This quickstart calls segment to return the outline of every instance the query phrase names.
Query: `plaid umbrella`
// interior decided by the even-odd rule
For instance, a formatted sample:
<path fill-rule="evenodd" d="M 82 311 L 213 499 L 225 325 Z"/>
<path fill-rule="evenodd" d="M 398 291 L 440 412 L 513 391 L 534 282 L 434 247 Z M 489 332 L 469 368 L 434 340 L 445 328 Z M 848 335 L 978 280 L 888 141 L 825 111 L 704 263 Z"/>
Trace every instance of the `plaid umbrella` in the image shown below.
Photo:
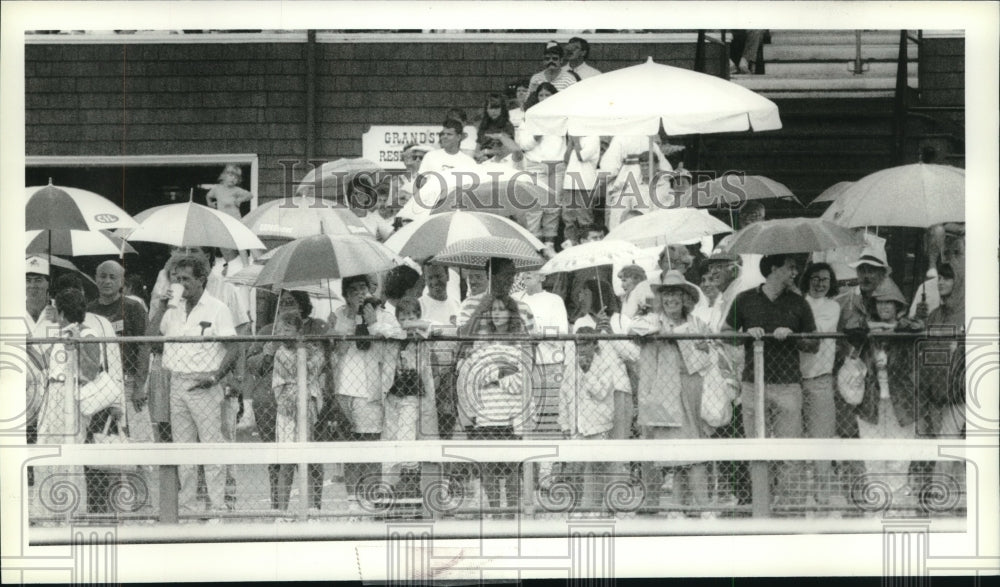
<path fill-rule="evenodd" d="M 136 216 L 139 226 L 125 236 L 126 240 L 156 242 L 176 246 L 204 246 L 239 250 L 264 249 L 264 243 L 238 220 L 226 214 L 205 206 L 191 202 L 154 207 L 144 211 Z"/>
<path fill-rule="evenodd" d="M 563 250 L 545 263 L 539 271 L 544 274 L 575 271 L 583 269 L 618 263 L 627 264 L 633 263 L 643 253 L 635 244 L 620 240 L 604 239 L 600 241 L 585 243 Z"/>
<path fill-rule="evenodd" d="M 965 170 L 950 166 L 919 163 L 881 170 L 864 177 L 845 189 L 821 217 L 846 227 L 881 226 L 898 226 L 924 228 L 946 222 L 965 222 Z"/>
<path fill-rule="evenodd" d="M 275 249 L 253 285 L 257 287 L 276 286 L 286 289 L 297 286 L 323 284 L 328 280 L 380 272 L 391 268 L 401 261 L 389 248 L 373 239 L 351 235 L 315 235 L 296 240 Z"/>
<path fill-rule="evenodd" d="M 706 208 L 711 207 L 721 207 L 737 208 L 745 202 L 752 200 L 770 199 L 777 198 L 793 200 L 801 205 L 801 203 L 784 184 L 763 176 L 749 175 L 733 175 L 724 175 L 713 180 L 700 182 L 692 186 L 681 196 L 679 206 L 686 207 Z"/>
<path fill-rule="evenodd" d="M 319 196 L 339 202 L 343 202 L 346 198 L 346 187 L 352 184 L 356 187 L 363 185 L 374 186 L 380 183 L 382 169 L 377 163 L 361 158 L 346 158 L 323 163 L 320 167 L 312 169 L 300 182 L 296 190 L 296 195 L 314 196 L 318 184 L 320 191 Z"/>
<path fill-rule="evenodd" d="M 547 186 L 539 184 L 528 174 L 493 170 L 474 177 L 469 171 L 461 177 L 462 185 L 450 188 L 446 197 L 435 206 L 431 214 L 438 214 L 457 210 L 485 212 L 508 218 L 522 220 L 528 212 L 540 210 L 542 205 L 555 205 L 555 199 L 551 196 Z"/>
<path fill-rule="evenodd" d="M 110 235 L 99 231 L 72 230 L 66 229 L 55 229 L 53 230 L 30 230 L 26 232 L 27 245 L 26 253 L 44 254 L 50 252 L 59 255 L 72 256 L 106 255 L 137 254 L 136 250 L 119 237 Z"/>
<path fill-rule="evenodd" d="M 299 196 L 286 199 L 274 200 L 260 206 L 245 216 L 241 221 L 255 234 L 263 239 L 277 240 L 281 239 L 287 241 L 319 234 L 351 234 L 370 237 L 371 234 L 359 218 L 346 206 L 327 200 Z"/>
<path fill-rule="evenodd" d="M 105 197 L 82 189 L 51 185 L 26 187 L 25 230 L 61 229 L 82 230 L 93 230 L 123 228 L 133 228 L 137 226 L 137 222 L 117 205 Z"/>
<path fill-rule="evenodd" d="M 536 250 L 542 249 L 544 245 L 526 229 L 511 220 L 490 213 L 453 211 L 441 214 L 435 214 L 406 225 L 385 241 L 386 246 L 402 256 L 422 262 L 441 252 L 449 245 L 460 240 L 484 236 L 495 236 L 523 241 Z"/>
<path fill-rule="evenodd" d="M 620 224 L 606 236 L 606 240 L 624 240 L 642 247 L 649 247 L 680 243 L 713 235 L 732 231 L 731 227 L 709 215 L 707 211 L 693 208 L 669 208 L 658 210 L 626 220 Z"/>
<path fill-rule="evenodd" d="M 812 218 L 789 218 L 757 222 L 735 233 L 727 248 L 728 252 L 742 254 L 750 253 L 763 254 L 779 254 L 813 252 L 848 246 L 864 246 L 864 240 L 862 236 L 849 229 L 822 219 Z"/>
<path fill-rule="evenodd" d="M 532 246 L 521 240 L 499 237 L 479 237 L 456 241 L 432 258 L 430 262 L 442 265 L 474 269 L 483 269 L 489 260 L 496 258 L 503 258 L 511 260 L 518 271 L 534 270 L 540 268 L 544 263 L 544 259 Z"/>

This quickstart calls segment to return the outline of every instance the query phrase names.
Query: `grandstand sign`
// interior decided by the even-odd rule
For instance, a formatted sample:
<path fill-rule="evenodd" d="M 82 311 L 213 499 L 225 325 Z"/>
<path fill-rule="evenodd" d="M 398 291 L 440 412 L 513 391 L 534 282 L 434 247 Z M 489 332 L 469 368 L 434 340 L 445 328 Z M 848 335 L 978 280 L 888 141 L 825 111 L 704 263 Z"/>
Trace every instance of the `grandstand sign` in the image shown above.
<path fill-rule="evenodd" d="M 401 158 L 402 149 L 409 143 L 416 143 L 437 146 L 438 134 L 441 129 L 441 124 L 435 125 L 409 125 L 371 126 L 367 132 L 362 135 L 362 157 L 377 163 L 385 170 L 401 170 L 405 168 Z"/>

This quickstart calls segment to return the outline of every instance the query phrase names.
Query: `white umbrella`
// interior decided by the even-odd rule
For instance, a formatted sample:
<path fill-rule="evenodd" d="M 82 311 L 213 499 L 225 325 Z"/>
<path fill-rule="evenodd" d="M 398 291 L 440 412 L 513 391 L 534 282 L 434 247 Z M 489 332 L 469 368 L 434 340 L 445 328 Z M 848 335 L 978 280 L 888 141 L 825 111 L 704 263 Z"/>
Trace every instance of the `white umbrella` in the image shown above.
<path fill-rule="evenodd" d="M 586 243 L 564 249 L 546 262 L 538 272 L 545 274 L 576 271 L 603 265 L 626 264 L 632 263 L 641 256 L 642 252 L 635 244 L 620 240 L 604 239 L 600 241 Z"/>
<path fill-rule="evenodd" d="M 629 219 L 620 224 L 607 235 L 605 240 L 624 240 L 643 247 L 663 246 L 669 244 L 678 244 L 711 235 L 732 232 L 731 228 L 721 221 L 713 217 L 705 209 L 685 208 L 668 208 L 658 210 Z"/>
<path fill-rule="evenodd" d="M 965 222 L 965 170 L 950 166 L 919 163 L 886 169 L 870 174 L 844 189 L 821 217 L 842 226 L 851 227 L 876 226 L 894 226 L 926 228 L 936 224 L 948 222 Z"/>
<path fill-rule="evenodd" d="M 266 249 L 265 246 L 251 230 L 237 219 L 229 215 L 196 203 L 189 202 L 155 207 L 135 215 L 140 226 L 126 235 L 125 239 L 129 241 L 142 241 L 162 243 L 175 246 L 200 246 L 215 247 L 239 250 Z"/>
<path fill-rule="evenodd" d="M 662 125 L 667 135 L 705 134 L 709 133 L 774 130 L 782 128 L 777 106 L 771 101 L 743 87 L 721 78 L 685 69 L 654 63 L 650 57 L 646 63 L 613 71 L 578 82 L 526 111 L 525 124 L 533 134 L 586 136 L 591 135 L 656 135 Z"/>
<path fill-rule="evenodd" d="M 812 201 L 810 205 L 827 202 L 833 202 L 849 187 L 855 183 L 850 181 L 840 181 L 825 190 Z"/>

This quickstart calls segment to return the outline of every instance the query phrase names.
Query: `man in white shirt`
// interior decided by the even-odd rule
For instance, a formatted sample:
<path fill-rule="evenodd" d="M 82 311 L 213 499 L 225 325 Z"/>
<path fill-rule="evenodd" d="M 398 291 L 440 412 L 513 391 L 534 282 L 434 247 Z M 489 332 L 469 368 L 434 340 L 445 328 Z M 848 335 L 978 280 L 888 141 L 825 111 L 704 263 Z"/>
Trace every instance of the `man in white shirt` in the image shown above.
<path fill-rule="evenodd" d="M 544 67 L 542 71 L 536 73 L 530 78 L 528 88 L 529 94 L 534 92 L 539 84 L 546 82 L 551 83 L 560 92 L 577 81 L 576 77 L 563 69 L 563 63 L 564 51 L 557 41 L 549 41 L 544 50 L 542 59 Z"/>
<path fill-rule="evenodd" d="M 585 61 L 589 56 L 589 43 L 585 40 L 579 37 L 572 37 L 567 43 L 564 50 L 566 61 L 562 71 L 569 73 L 575 73 L 579 80 L 586 79 L 600 74 L 600 71 L 586 63 Z"/>
<path fill-rule="evenodd" d="M 231 321 L 238 334 L 250 334 L 250 321 L 249 308 L 237 291 L 234 285 L 225 279 L 223 275 L 233 275 L 234 271 L 228 269 L 223 273 L 220 268 L 219 272 L 210 271 L 207 277 L 205 289 L 211 296 L 224 303 L 230 311 Z M 171 260 L 187 255 L 192 255 L 202 260 L 206 267 L 212 268 L 213 264 L 210 247 L 181 247 L 171 246 Z M 163 297 L 169 297 L 170 280 L 165 267 L 159 273 L 151 295 L 154 300 Z M 167 267 L 172 262 L 168 260 Z M 233 263 L 236 259 L 227 263 Z"/>
<path fill-rule="evenodd" d="M 182 299 L 178 307 L 168 306 L 166 296 L 155 299 L 151 302 L 150 334 L 172 337 L 192 337 L 191 343 L 164 343 L 162 364 L 170 373 L 170 405 L 172 437 L 174 442 L 188 443 L 199 442 L 220 443 L 225 441 L 222 431 L 222 403 L 225 395 L 219 381 L 233 367 L 237 355 L 235 343 L 199 342 L 201 337 L 236 336 L 230 309 L 206 290 L 208 267 L 202 258 L 190 255 L 178 257 L 174 265 L 175 280 L 183 287 Z M 206 483 L 211 511 L 223 510 L 227 468 L 221 465 L 204 465 Z M 182 511 L 196 512 L 197 494 L 196 465 L 179 466 L 180 487 L 179 504 Z"/>
<path fill-rule="evenodd" d="M 454 431 L 457 401 L 454 383 L 455 373 L 454 369 L 457 344 L 451 341 L 430 342 L 432 369 L 435 385 L 435 397 L 438 419 L 439 436 L 444 439 L 450 439 Z M 433 331 L 454 336 L 457 332 L 457 321 L 461 306 L 458 300 L 448 295 L 449 271 L 446 266 L 426 264 L 423 269 L 428 292 L 419 298 L 421 309 L 421 318 L 429 322 Z"/>
<path fill-rule="evenodd" d="M 469 181 L 464 173 L 456 176 L 454 172 L 475 172 L 478 165 L 472 157 L 460 150 L 461 143 L 467 136 L 460 121 L 449 119 L 443 123 L 443 127 L 439 134 L 439 141 L 441 148 L 427 152 L 423 157 L 414 183 L 413 196 L 402 208 L 399 215 L 416 220 L 427 216 L 436 203 L 461 181 Z"/>

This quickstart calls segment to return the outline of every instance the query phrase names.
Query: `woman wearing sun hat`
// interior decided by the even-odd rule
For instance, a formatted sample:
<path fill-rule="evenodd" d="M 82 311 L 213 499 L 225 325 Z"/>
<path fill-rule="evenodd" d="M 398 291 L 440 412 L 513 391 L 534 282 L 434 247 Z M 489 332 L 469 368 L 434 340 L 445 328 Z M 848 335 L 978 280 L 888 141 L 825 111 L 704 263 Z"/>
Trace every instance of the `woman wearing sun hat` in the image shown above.
<path fill-rule="evenodd" d="M 699 416 L 703 374 L 708 370 L 712 356 L 707 340 L 660 339 L 644 341 L 637 364 L 639 373 L 638 398 L 638 423 L 645 439 L 687 439 L 707 437 L 709 431 Z M 651 286 L 659 302 L 660 311 L 635 318 L 630 332 L 642 335 L 667 334 L 696 334 L 709 332 L 708 326 L 690 313 L 700 298 L 699 289 L 675 269 L 663 273 L 659 283 Z M 658 509 L 663 466 L 679 466 L 679 479 L 686 482 L 693 506 L 708 505 L 707 467 L 705 463 L 645 462 L 643 472 L 647 507 Z"/>

